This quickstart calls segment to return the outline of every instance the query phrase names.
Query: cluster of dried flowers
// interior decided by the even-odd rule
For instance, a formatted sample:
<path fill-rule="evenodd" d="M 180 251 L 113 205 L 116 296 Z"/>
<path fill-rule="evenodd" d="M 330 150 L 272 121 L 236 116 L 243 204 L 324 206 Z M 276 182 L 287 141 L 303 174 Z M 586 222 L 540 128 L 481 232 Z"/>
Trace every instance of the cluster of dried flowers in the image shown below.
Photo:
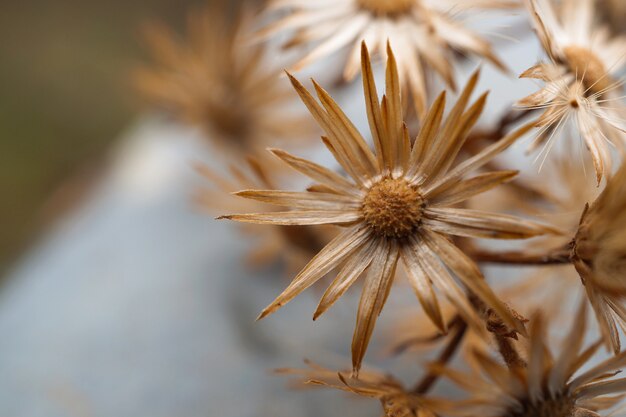
<path fill-rule="evenodd" d="M 619 331 L 626 329 L 626 167 L 620 160 L 626 144 L 626 106 L 622 89 L 626 54 L 626 37 L 600 18 L 599 10 L 611 16 L 612 1 L 596 0 L 272 0 L 257 15 L 244 8 L 232 19 L 222 6 L 191 15 L 188 39 L 180 40 L 160 27 L 149 30 L 149 40 L 159 65 L 138 72 L 139 87 L 148 98 L 180 120 L 199 126 L 229 157 L 231 178 L 202 165 L 198 168 L 213 187 L 200 192 L 197 200 L 212 213 L 237 212 L 219 217 L 240 222 L 262 242 L 249 256 L 254 266 L 279 260 L 298 271 L 286 289 L 260 313 L 259 319 L 272 314 L 322 278 L 332 276 L 312 318 L 321 316 L 363 277 L 351 352 L 353 368 L 347 372 L 331 370 L 309 363 L 309 368 L 280 370 L 310 384 L 328 386 L 380 400 L 386 416 L 585 417 L 613 408 L 626 393 L 626 379 L 613 378 L 626 361 L 626 352 L 621 352 Z M 486 10 L 526 16 L 545 51 L 545 60 L 531 66 L 519 76 L 539 80 L 542 88 L 517 103 L 494 127 L 475 129 L 487 102 L 487 93 L 473 99 L 481 71 L 475 71 L 452 101 L 463 56 L 470 53 L 506 72 L 506 63 L 498 58 L 491 44 L 465 24 L 475 13 Z M 415 334 L 405 339 L 404 347 L 437 341 L 445 344 L 414 387 L 405 387 L 396 377 L 361 369 L 376 323 L 396 279 L 407 278 L 425 315 L 410 322 Z M 361 73 L 369 131 L 364 135 L 324 88 L 314 81 L 311 91 L 287 71 L 291 86 L 323 133 L 322 142 L 340 167 L 337 171 L 276 148 L 262 149 L 315 135 L 315 129 L 292 108 L 293 93 L 284 90 L 288 83 L 268 55 L 310 49 L 295 59 L 291 70 L 322 63 L 321 69 L 345 52 L 344 86 Z M 528 162 L 523 180 L 497 156 L 528 135 L 544 170 Z M 483 271 L 485 264 L 499 264 L 522 278 L 506 293 L 489 284 Z M 430 392 L 435 382 L 445 377 L 467 391 L 465 399 L 441 398 Z M 302 191 L 281 191 L 290 176 L 275 161 L 306 176 L 310 185 Z M 552 349 L 548 323 L 565 320 L 570 326 L 560 350 Z M 591 304 L 601 339 L 585 348 L 587 304 Z M 579 164 L 568 161 L 570 155 L 551 151 L 557 141 L 568 152 L 581 143 L 587 151 Z M 370 51 L 375 60 L 386 61 L 384 94 L 380 98 Z M 495 249 L 476 239 L 521 240 L 510 250 Z M 467 372 L 449 363 L 457 350 L 463 350 Z M 588 363 L 603 344 L 611 355 L 594 366 Z M 581 288 L 586 295 L 576 313 L 571 301 Z M 438 93 L 432 74 L 442 80 L 450 91 Z M 589 182 L 585 165 L 590 164 L 595 174 Z M 285 41 L 282 49 L 273 47 L 278 36 Z M 267 203 L 281 208 L 269 211 Z"/>

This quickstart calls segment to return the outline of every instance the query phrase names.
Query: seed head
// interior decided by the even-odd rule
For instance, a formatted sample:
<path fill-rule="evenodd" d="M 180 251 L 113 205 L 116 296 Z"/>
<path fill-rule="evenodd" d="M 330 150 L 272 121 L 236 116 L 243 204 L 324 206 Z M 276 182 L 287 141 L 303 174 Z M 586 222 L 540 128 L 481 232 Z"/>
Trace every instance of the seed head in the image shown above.
<path fill-rule="evenodd" d="M 358 5 L 362 8 L 376 15 L 400 15 L 409 12 L 416 2 L 415 0 L 358 0 Z"/>
<path fill-rule="evenodd" d="M 602 61 L 590 50 L 586 48 L 573 45 L 569 45 L 563 49 L 564 54 L 571 72 L 575 74 L 579 81 L 582 81 L 586 89 L 593 93 L 597 93 L 610 88 L 612 81 Z"/>
<path fill-rule="evenodd" d="M 363 200 L 362 211 L 365 222 L 380 236 L 399 238 L 405 237 L 412 233 L 419 225 L 422 218 L 424 203 L 424 199 L 416 189 L 403 179 L 397 179 L 385 178 L 371 187 Z"/>

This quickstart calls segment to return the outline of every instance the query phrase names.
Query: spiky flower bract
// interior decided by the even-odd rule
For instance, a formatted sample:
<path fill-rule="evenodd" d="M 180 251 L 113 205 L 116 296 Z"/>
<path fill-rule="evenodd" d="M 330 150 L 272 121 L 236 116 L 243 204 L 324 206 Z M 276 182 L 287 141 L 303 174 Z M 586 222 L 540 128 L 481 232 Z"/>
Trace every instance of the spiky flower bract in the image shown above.
<path fill-rule="evenodd" d="M 469 398 L 456 402 L 434 402 L 437 411 L 450 415 L 465 417 L 483 416 L 488 417 L 598 417 L 597 412 L 610 408 L 624 397 L 611 394 L 622 394 L 626 386 L 626 378 L 616 379 L 612 377 L 626 364 L 626 351 L 582 371 L 601 344 L 595 343 L 583 350 L 583 345 L 586 333 L 586 310 L 583 305 L 576 315 L 559 351 L 552 350 L 547 342 L 546 322 L 542 315 L 535 315 L 531 320 L 526 366 L 509 369 L 482 352 L 474 351 L 473 358 L 481 373 L 466 374 L 449 369 L 441 369 L 442 373 L 468 392 Z"/>
<path fill-rule="evenodd" d="M 183 122 L 199 128 L 214 144 L 243 158 L 250 152 L 261 151 L 269 144 L 288 139 L 292 143 L 299 139 L 305 139 L 312 131 L 312 126 L 303 115 L 293 111 L 294 95 L 281 81 L 279 71 L 271 63 L 268 48 L 264 45 L 244 45 L 242 38 L 249 31 L 250 11 L 246 9 L 240 10 L 234 23 L 225 5 L 217 5 L 189 15 L 186 39 L 179 39 L 170 29 L 154 24 L 147 27 L 146 39 L 156 62 L 153 66 L 145 66 L 136 72 L 136 83 L 139 90 L 151 103 Z"/>
<path fill-rule="evenodd" d="M 573 129 L 575 136 L 580 136 L 591 155 L 596 173 L 597 182 L 611 172 L 611 148 L 622 148 L 626 140 L 625 107 L 620 93 L 623 80 L 619 80 L 619 74 L 626 62 L 626 37 L 620 36 L 612 37 L 608 29 L 597 25 L 594 18 L 594 0 L 564 0 L 557 14 L 550 0 L 525 0 L 533 19 L 538 36 L 551 62 L 538 64 L 524 72 L 521 77 L 533 78 L 545 82 L 545 86 L 537 92 L 521 100 L 518 104 L 522 107 L 545 110 L 538 121 L 540 132 L 531 148 L 544 144 L 544 159 L 565 127 Z"/>
<path fill-rule="evenodd" d="M 295 169 L 321 184 L 315 191 L 299 192 L 264 190 L 243 190 L 237 195 L 290 208 L 283 212 L 227 215 L 222 217 L 238 221 L 279 225 L 308 225 L 331 224 L 344 226 L 344 230 L 317 255 L 309 263 L 283 292 L 261 314 L 261 318 L 279 309 L 330 271 L 339 268 L 339 272 L 322 297 L 314 318 L 326 311 L 361 275 L 365 275 L 352 345 L 353 370 L 358 371 L 378 317 L 382 310 L 392 285 L 398 260 L 402 260 L 413 288 L 427 314 L 442 331 L 446 331 L 435 293 L 435 287 L 446 295 L 468 322 L 478 328 L 483 326 L 464 291 L 465 287 L 501 316 L 509 326 L 523 332 L 523 326 L 489 288 L 477 266 L 452 242 L 451 237 L 518 239 L 540 235 L 552 230 L 547 226 L 507 215 L 457 208 L 458 204 L 512 178 L 517 173 L 511 171 L 489 172 L 465 178 L 467 174 L 483 166 L 532 128 L 532 124 L 525 125 L 461 163 L 457 158 L 468 134 L 480 115 L 486 100 L 486 93 L 469 106 L 470 97 L 478 80 L 478 72 L 473 75 L 448 115 L 444 120 L 445 92 L 440 95 L 430 110 L 413 146 L 403 120 L 398 72 L 393 52 L 388 48 L 385 96 L 379 102 L 367 47 L 362 45 L 363 82 L 368 119 L 375 146 L 374 153 L 356 128 L 324 89 L 314 84 L 321 104 L 294 78 L 290 77 L 295 89 L 327 135 L 322 140 L 347 174 L 347 178 L 314 163 L 275 149 L 274 154 Z"/>
<path fill-rule="evenodd" d="M 349 392 L 362 397 L 373 398 L 380 401 L 385 417 L 435 417 L 436 415 L 429 409 L 428 400 L 423 399 L 419 394 L 412 393 L 404 388 L 403 384 L 392 376 L 373 371 L 364 371 L 360 373 L 358 379 L 350 377 L 349 372 L 338 372 L 320 366 L 309 361 L 305 361 L 308 366 L 308 369 L 296 369 L 290 368 L 278 369 L 277 373 L 296 377 L 299 384 L 332 388 Z"/>
<path fill-rule="evenodd" d="M 624 329 L 626 328 L 626 309 L 623 304 L 626 297 L 626 166 L 622 166 L 599 196 L 583 214 L 573 244 L 573 254 L 574 264 L 583 281 L 587 293 L 600 324 L 600 328 L 607 344 L 617 353 L 620 349 L 619 335 L 617 325 Z"/>
<path fill-rule="evenodd" d="M 287 46 L 314 45 L 312 51 L 296 64 L 296 70 L 321 59 L 334 52 L 346 47 L 350 48 L 344 72 L 344 78 L 351 81 L 359 72 L 359 41 L 364 40 L 373 53 L 386 56 L 386 42 L 390 42 L 396 52 L 401 83 L 410 91 L 418 115 L 425 116 L 429 96 L 427 85 L 428 76 L 432 69 L 453 89 L 455 85 L 453 63 L 455 53 L 472 54 L 487 59 L 503 70 L 504 66 L 494 53 L 489 42 L 463 25 L 458 18 L 459 12 L 471 9 L 486 9 L 509 8 L 517 6 L 517 1 L 499 0 L 321 0 L 313 2 L 309 0 L 274 0 L 268 7 L 269 11 L 287 10 L 288 14 L 270 25 L 260 34 L 261 38 L 283 31 L 294 31 Z"/>

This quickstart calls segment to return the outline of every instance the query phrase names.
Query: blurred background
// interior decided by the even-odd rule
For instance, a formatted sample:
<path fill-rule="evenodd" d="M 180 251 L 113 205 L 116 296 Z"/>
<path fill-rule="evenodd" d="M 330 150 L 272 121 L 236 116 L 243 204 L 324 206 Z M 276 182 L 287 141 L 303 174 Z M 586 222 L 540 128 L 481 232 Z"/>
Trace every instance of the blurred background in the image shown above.
<path fill-rule="evenodd" d="M 70 201 L 69 194 L 76 193 L 97 174 L 112 142 L 139 110 L 130 79 L 130 70 L 144 57 L 139 30 L 144 21 L 157 19 L 179 28 L 183 26 L 188 7 L 203 2 L 188 0 L 91 1 L 63 0 L 59 2 L 26 0 L 18 2 L 2 2 L 0 16 L 0 87 L 0 189 L 4 197 L 0 206 L 2 229 L 0 236 L 0 270 L 5 270 L 40 228 Z"/>

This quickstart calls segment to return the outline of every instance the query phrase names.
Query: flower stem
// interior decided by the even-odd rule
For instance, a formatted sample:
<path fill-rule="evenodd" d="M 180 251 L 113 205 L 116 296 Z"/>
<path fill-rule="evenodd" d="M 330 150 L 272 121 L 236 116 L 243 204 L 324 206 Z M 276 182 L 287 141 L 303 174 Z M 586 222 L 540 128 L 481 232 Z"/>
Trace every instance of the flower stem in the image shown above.
<path fill-rule="evenodd" d="M 465 335 L 467 328 L 467 324 L 459 316 L 459 320 L 454 323 L 454 331 L 449 341 L 438 357 L 434 364 L 438 366 L 445 366 L 454 355 L 458 349 Z M 440 375 L 435 371 L 429 371 L 416 385 L 412 392 L 416 394 L 423 394 L 429 391 L 438 379 Z"/>
<path fill-rule="evenodd" d="M 526 362 L 522 359 L 518 352 L 513 343 L 513 339 L 502 334 L 494 334 L 498 347 L 499 352 L 510 370 L 518 368 L 523 368 L 527 366 Z"/>
<path fill-rule="evenodd" d="M 510 265 L 527 266 L 555 265 L 562 264 L 568 264 L 572 262 L 571 258 L 570 249 L 559 248 L 548 252 L 540 254 L 533 254 L 521 251 L 494 252 L 484 249 L 473 249 L 468 255 L 475 261 L 481 263 L 506 264 Z"/>

